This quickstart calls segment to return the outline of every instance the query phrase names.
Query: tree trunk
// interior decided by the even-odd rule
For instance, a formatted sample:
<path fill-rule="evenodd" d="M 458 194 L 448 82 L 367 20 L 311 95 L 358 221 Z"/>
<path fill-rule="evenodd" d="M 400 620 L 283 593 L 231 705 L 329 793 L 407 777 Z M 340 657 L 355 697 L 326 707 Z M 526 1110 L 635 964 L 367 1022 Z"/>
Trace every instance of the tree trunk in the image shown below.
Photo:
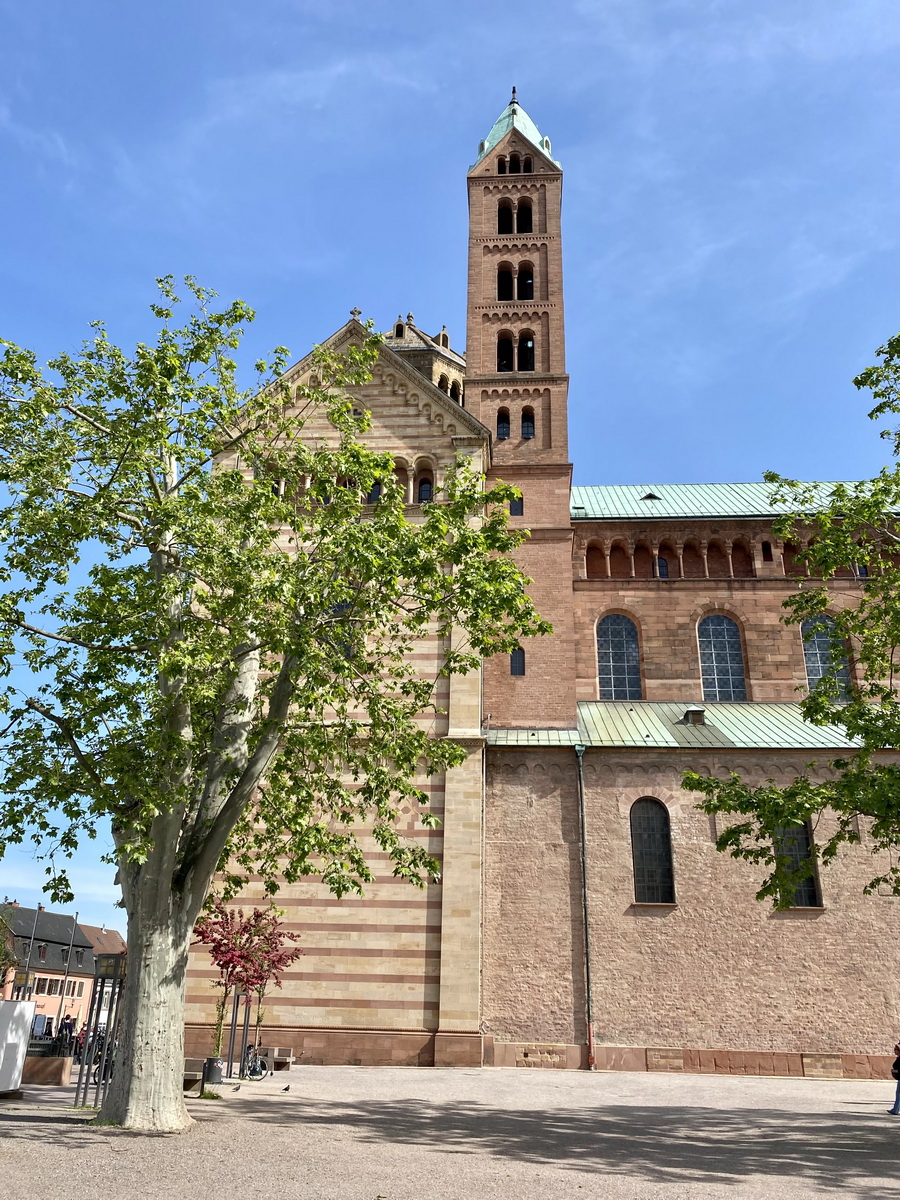
<path fill-rule="evenodd" d="M 194 1124 L 185 1106 L 183 1096 L 185 994 L 186 968 L 195 914 L 183 897 L 172 891 L 154 886 L 156 879 L 143 877 L 147 867 L 135 871 L 133 897 L 137 904 L 128 906 L 128 946 L 125 989 L 120 1034 L 113 1076 L 99 1119 L 143 1132 L 181 1132 Z"/>

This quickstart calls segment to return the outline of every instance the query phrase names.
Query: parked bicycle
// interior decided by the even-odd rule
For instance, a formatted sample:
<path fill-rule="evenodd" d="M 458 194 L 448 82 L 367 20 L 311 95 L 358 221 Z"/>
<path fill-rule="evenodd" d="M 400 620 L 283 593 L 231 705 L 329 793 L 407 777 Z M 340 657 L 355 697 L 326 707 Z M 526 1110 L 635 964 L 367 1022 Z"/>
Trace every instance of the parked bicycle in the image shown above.
<path fill-rule="evenodd" d="M 252 1080 L 259 1080 L 267 1074 L 267 1067 L 265 1061 L 258 1053 L 257 1048 L 254 1044 L 248 1043 L 242 1057 L 240 1077 Z"/>

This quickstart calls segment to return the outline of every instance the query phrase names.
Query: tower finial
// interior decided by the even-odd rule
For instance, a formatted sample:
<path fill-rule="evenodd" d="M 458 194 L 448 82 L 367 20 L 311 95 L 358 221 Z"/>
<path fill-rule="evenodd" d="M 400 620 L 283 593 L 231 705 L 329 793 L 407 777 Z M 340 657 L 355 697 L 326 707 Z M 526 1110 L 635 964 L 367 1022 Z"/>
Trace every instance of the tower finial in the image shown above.
<path fill-rule="evenodd" d="M 512 88 L 512 93 L 511 97 L 510 104 L 518 104 L 517 97 L 516 88 L 514 85 Z"/>

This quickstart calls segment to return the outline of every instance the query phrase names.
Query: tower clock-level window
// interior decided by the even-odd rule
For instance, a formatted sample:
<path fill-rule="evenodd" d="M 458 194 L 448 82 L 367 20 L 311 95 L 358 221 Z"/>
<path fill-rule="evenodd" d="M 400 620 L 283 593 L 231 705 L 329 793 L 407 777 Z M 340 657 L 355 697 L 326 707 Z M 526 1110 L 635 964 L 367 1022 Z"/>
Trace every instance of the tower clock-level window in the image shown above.
<path fill-rule="evenodd" d="M 508 199 L 500 200 L 498 208 L 497 230 L 499 234 L 510 234 L 514 232 L 514 224 L 512 204 Z"/>
<path fill-rule="evenodd" d="M 501 301 L 508 301 L 513 299 L 513 274 L 508 262 L 500 265 L 497 272 L 497 299 Z"/>
<path fill-rule="evenodd" d="M 642 700 L 642 694 L 638 633 L 634 622 L 622 614 L 609 614 L 597 623 L 597 645 L 599 696 L 601 700 Z"/>
<path fill-rule="evenodd" d="M 535 347 L 534 336 L 531 331 L 524 331 L 519 335 L 518 344 L 518 357 L 517 368 L 519 372 L 535 370 Z"/>
<path fill-rule="evenodd" d="M 516 231 L 519 233 L 530 233 L 533 231 L 532 208 L 530 200 L 524 199 L 518 201 L 516 213 Z"/>
<path fill-rule="evenodd" d="M 517 174 L 521 173 L 521 161 L 519 153 L 514 153 L 509 156 L 509 174 Z"/>
<path fill-rule="evenodd" d="M 631 809 L 630 818 L 634 875 L 634 890 L 635 902 L 639 904 L 675 904 L 674 878 L 669 815 L 665 805 L 655 798 L 645 797 L 636 801 Z"/>
<path fill-rule="evenodd" d="M 712 614 L 698 622 L 698 639 L 703 692 L 703 699 L 710 701 L 746 701 L 746 689 L 743 651 L 740 631 L 736 622 L 723 614 Z"/>
<path fill-rule="evenodd" d="M 505 156 L 500 156 L 497 161 L 497 172 L 499 175 L 503 175 L 507 173 L 507 161 Z"/>
<path fill-rule="evenodd" d="M 525 676 L 525 649 L 518 647 L 510 653 L 510 674 L 513 676 Z"/>
<path fill-rule="evenodd" d="M 531 173 L 533 170 L 533 164 L 531 156 L 525 156 L 523 159 L 523 164 L 522 168 L 524 173 Z"/>
<path fill-rule="evenodd" d="M 798 871 L 812 863 L 812 841 L 808 822 L 779 827 L 773 848 L 777 859 L 789 870 Z M 809 874 L 802 877 L 796 885 L 793 898 L 793 907 L 802 908 L 807 907 L 816 908 L 822 906 L 817 877 L 811 869 Z"/>
<path fill-rule="evenodd" d="M 535 439 L 535 418 L 533 409 L 527 407 L 522 410 L 521 425 L 521 438 L 525 440 Z"/>
<path fill-rule="evenodd" d="M 511 430 L 509 410 L 502 408 L 497 412 L 497 440 L 506 440 L 510 438 Z"/>
<path fill-rule="evenodd" d="M 514 370 L 514 346 L 511 334 L 507 333 L 502 333 L 498 336 L 497 347 L 497 372 L 510 372 Z"/>
<path fill-rule="evenodd" d="M 522 263 L 519 267 L 517 275 L 517 298 L 521 300 L 530 300 L 534 298 L 534 271 L 531 263 Z"/>

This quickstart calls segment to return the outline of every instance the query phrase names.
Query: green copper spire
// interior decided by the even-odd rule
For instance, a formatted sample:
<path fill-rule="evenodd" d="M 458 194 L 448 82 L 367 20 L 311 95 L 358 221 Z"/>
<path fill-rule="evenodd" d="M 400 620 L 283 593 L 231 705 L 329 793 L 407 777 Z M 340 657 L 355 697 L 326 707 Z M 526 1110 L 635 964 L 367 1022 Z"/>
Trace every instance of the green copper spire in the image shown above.
<path fill-rule="evenodd" d="M 487 137 L 480 143 L 478 155 L 474 167 L 490 152 L 511 129 L 515 128 L 534 146 L 550 158 L 550 139 L 543 137 L 534 122 L 517 101 L 516 88 L 513 86 L 511 100 L 492 127 Z"/>

